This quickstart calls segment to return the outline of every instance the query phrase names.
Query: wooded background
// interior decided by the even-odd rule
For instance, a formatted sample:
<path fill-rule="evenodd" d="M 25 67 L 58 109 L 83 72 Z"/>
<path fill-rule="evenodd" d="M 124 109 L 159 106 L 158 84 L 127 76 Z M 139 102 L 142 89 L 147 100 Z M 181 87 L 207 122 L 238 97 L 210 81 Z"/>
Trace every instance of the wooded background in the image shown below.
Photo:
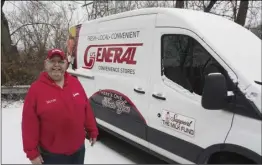
<path fill-rule="evenodd" d="M 74 1 L 63 3 L 57 3 L 60 1 L 25 1 L 15 6 L 15 10 L 5 13 L 2 11 L 6 1 L 1 0 L 1 25 L 2 31 L 1 40 L 1 79 L 2 85 L 8 86 L 19 85 L 30 85 L 38 76 L 43 69 L 43 61 L 49 48 L 61 48 L 65 50 L 66 42 L 68 35 L 68 30 L 70 26 L 78 24 L 84 21 L 91 20 L 114 14 L 141 8 L 160 7 L 183 8 L 198 10 L 211 13 L 225 17 L 247 28 L 261 38 L 261 29 L 262 25 L 261 20 L 261 1 L 245 0 L 238 1 L 234 0 L 226 1 L 219 1 L 215 0 L 211 1 L 205 1 L 201 0 L 193 1 L 135 1 L 104 1 L 100 0 L 94 1 L 82 1 L 81 7 L 85 9 L 85 16 L 83 20 L 77 21 L 73 19 L 73 15 L 76 11 L 76 6 L 79 5 L 79 1 Z"/>

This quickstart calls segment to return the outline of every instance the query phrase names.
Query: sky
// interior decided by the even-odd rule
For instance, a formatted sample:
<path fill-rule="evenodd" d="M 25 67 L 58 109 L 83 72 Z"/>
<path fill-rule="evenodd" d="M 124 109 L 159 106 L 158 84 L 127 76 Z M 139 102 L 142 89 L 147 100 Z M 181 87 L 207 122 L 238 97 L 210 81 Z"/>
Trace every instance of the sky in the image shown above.
<path fill-rule="evenodd" d="M 62 4 L 65 5 L 72 3 L 75 5 L 75 10 L 73 15 L 71 25 L 69 26 L 77 25 L 75 24 L 81 23 L 85 21 L 87 21 L 88 16 L 85 7 L 82 7 L 83 4 L 84 6 L 84 1 L 52 1 L 52 3 L 54 3 L 58 5 Z M 5 3 L 3 7 L 3 10 L 6 15 L 8 15 L 8 13 L 10 13 L 18 9 L 19 9 L 20 3 L 25 3 L 25 1 L 5 1 Z M 19 50 L 22 50 L 24 47 L 22 43 L 23 42 L 18 42 L 18 44 L 17 46 Z M 11 32 L 14 30 L 9 24 L 9 26 Z M 70 17 L 69 15 L 71 14 L 69 10 L 68 11 L 68 18 Z M 14 38 L 11 39 L 15 42 Z M 54 7 L 57 5 L 53 5 Z"/>
<path fill-rule="evenodd" d="M 74 4 L 76 8 L 75 12 L 73 16 L 73 20 L 77 20 L 75 21 L 80 22 L 86 19 L 84 18 L 87 18 L 86 9 L 87 8 L 81 6 L 84 4 L 84 1 L 74 1 Z M 5 1 L 5 3 L 3 7 L 3 11 L 6 13 L 12 12 L 14 10 L 18 8 L 19 8 L 19 3 L 21 3 L 21 1 Z M 68 4 L 73 2 L 71 1 L 53 1 L 59 5 L 60 4 Z"/>

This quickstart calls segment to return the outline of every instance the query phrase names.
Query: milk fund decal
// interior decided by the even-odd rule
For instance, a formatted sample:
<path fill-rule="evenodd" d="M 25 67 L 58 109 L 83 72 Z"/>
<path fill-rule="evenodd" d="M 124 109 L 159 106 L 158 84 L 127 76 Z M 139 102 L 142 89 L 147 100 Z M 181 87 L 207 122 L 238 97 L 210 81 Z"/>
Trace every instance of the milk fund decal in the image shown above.
<path fill-rule="evenodd" d="M 96 112 L 101 113 L 99 112 L 103 113 L 103 115 L 109 111 L 113 112 L 114 113 L 119 117 L 126 116 L 130 117 L 132 120 L 137 121 L 143 123 L 145 123 L 145 120 L 138 110 L 134 104 L 128 97 L 121 93 L 113 90 L 109 90 L 108 89 L 104 90 L 101 90 L 97 92 L 93 95 L 91 96 L 90 100 L 97 105 L 99 105 L 100 108 L 96 108 Z"/>
<path fill-rule="evenodd" d="M 161 121 L 163 126 L 167 127 L 184 134 L 190 136 L 190 137 L 194 137 L 195 135 L 195 119 L 188 117 L 172 112 L 165 110 L 163 110 L 162 113 L 162 121 Z"/>

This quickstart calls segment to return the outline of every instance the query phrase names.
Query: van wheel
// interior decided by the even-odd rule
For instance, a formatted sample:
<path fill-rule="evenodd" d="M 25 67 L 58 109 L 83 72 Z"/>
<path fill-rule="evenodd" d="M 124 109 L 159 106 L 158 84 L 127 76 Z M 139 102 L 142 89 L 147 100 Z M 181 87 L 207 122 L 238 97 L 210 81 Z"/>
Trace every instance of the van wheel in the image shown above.
<path fill-rule="evenodd" d="M 221 153 L 217 153 L 213 154 L 207 162 L 207 164 L 256 164 L 255 162 L 241 155 L 235 153 L 227 152 L 223 152 Z"/>
<path fill-rule="evenodd" d="M 98 128 L 99 132 L 99 134 L 97 140 L 97 141 L 101 140 L 104 136 L 105 135 L 105 131 L 100 128 Z"/>

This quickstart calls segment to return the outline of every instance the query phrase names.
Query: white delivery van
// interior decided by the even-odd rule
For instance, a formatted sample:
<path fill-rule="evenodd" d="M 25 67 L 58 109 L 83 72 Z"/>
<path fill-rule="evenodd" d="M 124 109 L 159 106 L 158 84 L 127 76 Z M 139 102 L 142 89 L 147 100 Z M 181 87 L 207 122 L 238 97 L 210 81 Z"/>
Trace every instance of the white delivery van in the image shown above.
<path fill-rule="evenodd" d="M 261 44 L 261 40 L 248 30 L 229 20 L 222 17 L 202 12 L 182 9 L 149 8 L 130 11 L 94 20 L 77 25 L 75 54 L 75 60 L 68 72 L 78 77 L 86 91 L 95 114 L 98 126 L 124 140 L 169 162 L 175 162 L 183 164 L 194 163 L 261 163 Z"/>

